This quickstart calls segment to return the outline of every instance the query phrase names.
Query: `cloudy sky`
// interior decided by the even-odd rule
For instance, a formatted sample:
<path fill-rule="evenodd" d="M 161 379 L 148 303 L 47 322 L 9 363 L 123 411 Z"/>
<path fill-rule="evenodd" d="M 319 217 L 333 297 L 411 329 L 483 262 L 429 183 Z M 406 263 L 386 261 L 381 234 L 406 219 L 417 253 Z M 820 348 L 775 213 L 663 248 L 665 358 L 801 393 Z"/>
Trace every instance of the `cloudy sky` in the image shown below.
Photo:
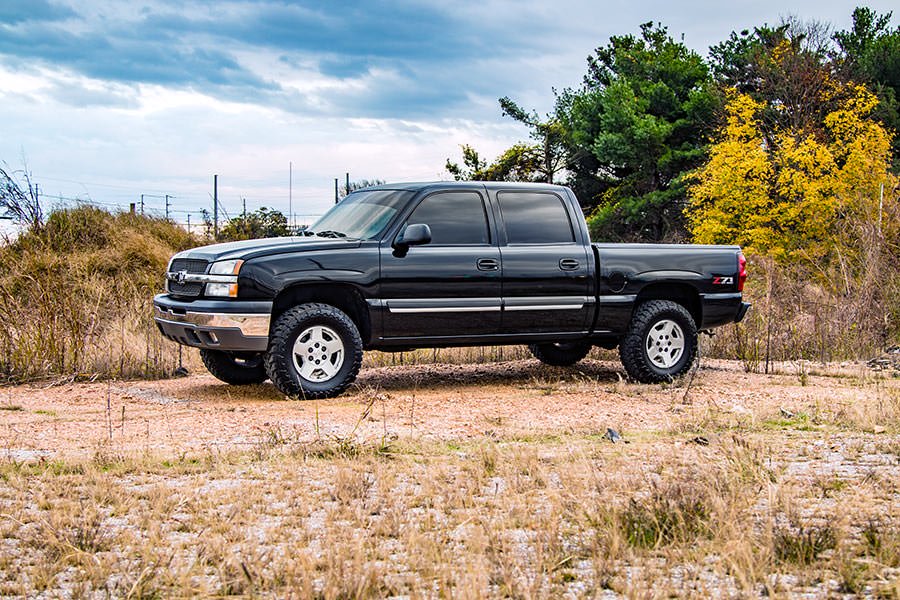
<path fill-rule="evenodd" d="M 144 194 L 148 210 L 161 208 L 168 193 L 177 218 L 211 205 L 212 175 L 218 173 L 220 198 L 226 211 L 234 216 L 245 198 L 249 209 L 267 205 L 288 212 L 289 164 L 293 163 L 293 210 L 301 221 L 326 209 L 332 201 L 334 177 L 400 181 L 445 179 L 444 160 L 459 157 L 459 144 L 470 143 L 490 158 L 528 134 L 522 127 L 501 116 L 496 99 L 507 94 L 524 106 L 546 112 L 553 102 L 552 90 L 578 85 L 585 70 L 585 57 L 613 35 L 637 32 L 640 22 L 659 21 L 701 54 L 732 31 L 795 16 L 831 22 L 838 30 L 848 27 L 855 2 L 832 0 L 683 1 L 493 0 L 442 2 L 406 0 L 327 2 L 279 0 L 0 0 L 0 159 L 16 170 L 24 159 L 50 204 L 78 198 L 109 206 L 126 206 Z M 892 10 L 894 2 L 879 0 L 866 4 L 882 13 Z"/>

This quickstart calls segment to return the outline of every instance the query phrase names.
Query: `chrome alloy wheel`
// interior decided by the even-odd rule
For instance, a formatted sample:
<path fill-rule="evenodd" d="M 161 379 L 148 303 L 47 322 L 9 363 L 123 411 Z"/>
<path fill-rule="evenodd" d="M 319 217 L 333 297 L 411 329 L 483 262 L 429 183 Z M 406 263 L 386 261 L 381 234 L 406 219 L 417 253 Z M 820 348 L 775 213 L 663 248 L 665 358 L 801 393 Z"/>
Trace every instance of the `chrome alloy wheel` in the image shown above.
<path fill-rule="evenodd" d="M 293 346 L 293 363 L 300 376 L 307 381 L 319 383 L 327 381 L 334 377 L 340 370 L 344 362 L 345 351 L 343 342 L 335 331 L 322 325 L 314 325 L 304 330 L 297 338 Z"/>
<path fill-rule="evenodd" d="M 682 328 L 673 320 L 665 319 L 658 321 L 650 330 L 645 341 L 645 351 L 652 364 L 659 368 L 668 369 L 677 364 L 683 355 L 685 347 L 685 338 Z"/>

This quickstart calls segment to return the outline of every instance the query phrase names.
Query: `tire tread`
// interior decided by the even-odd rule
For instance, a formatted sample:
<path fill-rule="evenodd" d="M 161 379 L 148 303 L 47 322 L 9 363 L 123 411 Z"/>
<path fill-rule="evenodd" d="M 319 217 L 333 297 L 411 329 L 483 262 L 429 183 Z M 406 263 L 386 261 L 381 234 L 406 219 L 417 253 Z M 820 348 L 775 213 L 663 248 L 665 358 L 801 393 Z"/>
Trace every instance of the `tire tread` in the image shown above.
<path fill-rule="evenodd" d="M 292 308 L 279 316 L 271 330 L 269 348 L 264 359 L 265 370 L 275 387 L 287 396 L 296 397 L 303 399 L 322 399 L 340 395 L 353 383 L 361 366 L 363 353 L 361 340 L 355 324 L 344 312 L 331 305 L 319 303 L 306 303 Z M 293 349 L 284 346 L 293 342 L 292 335 L 304 321 L 322 318 L 335 320 L 348 330 L 353 338 L 353 343 L 345 346 L 345 361 L 351 361 L 351 368 L 344 378 L 333 385 L 319 389 L 307 389 L 292 376 L 292 360 L 289 356 Z"/>
<path fill-rule="evenodd" d="M 532 355 L 543 363 L 553 366 L 570 366 L 576 364 L 587 356 L 590 352 L 593 346 L 591 343 L 573 343 L 573 347 L 569 348 L 560 348 L 552 343 L 540 343 L 538 344 L 529 344 L 528 348 Z"/>
<path fill-rule="evenodd" d="M 697 350 L 697 330 L 693 318 L 684 306 L 670 300 L 650 300 L 639 305 L 634 314 L 628 329 L 619 346 L 620 359 L 628 374 L 632 379 L 644 383 L 659 383 L 668 381 L 687 372 L 696 360 Z M 671 316 L 673 312 L 691 326 L 684 332 L 688 346 L 688 359 L 675 371 L 668 373 L 661 373 L 653 368 L 647 359 L 643 347 L 645 334 L 650 325 L 661 316 L 667 314 Z"/>
<path fill-rule="evenodd" d="M 224 351 L 208 349 L 200 349 L 201 359 L 208 371 L 219 380 L 232 385 L 249 385 L 263 383 L 268 377 L 263 363 L 253 367 L 235 364 L 233 357 Z"/>

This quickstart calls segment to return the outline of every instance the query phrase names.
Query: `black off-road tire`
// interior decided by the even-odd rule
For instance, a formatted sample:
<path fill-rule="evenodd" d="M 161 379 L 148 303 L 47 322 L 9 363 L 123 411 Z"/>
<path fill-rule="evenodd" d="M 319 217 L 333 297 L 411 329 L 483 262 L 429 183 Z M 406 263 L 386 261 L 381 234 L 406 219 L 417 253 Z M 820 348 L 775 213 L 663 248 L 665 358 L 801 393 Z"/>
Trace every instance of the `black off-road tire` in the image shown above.
<path fill-rule="evenodd" d="M 696 359 L 698 343 L 697 329 L 693 317 L 682 305 L 666 300 L 652 300 L 639 305 L 633 315 L 628 331 L 622 339 L 619 348 L 621 362 L 631 378 L 643 383 L 658 383 L 668 381 L 687 372 Z M 663 364 L 675 356 L 667 353 L 666 343 L 676 343 L 679 336 L 683 342 L 683 350 L 676 360 L 669 364 Z M 659 333 L 670 323 L 674 323 L 678 328 L 672 328 L 672 333 L 679 332 L 679 335 L 664 336 Z M 655 362 L 651 356 L 651 349 L 658 341 L 661 345 L 663 357 L 658 354 Z M 650 339 L 651 335 L 667 339 Z"/>
<path fill-rule="evenodd" d="M 264 367 L 262 354 L 237 354 L 223 351 L 208 349 L 200 349 L 200 356 L 208 371 L 219 380 L 232 385 L 246 385 L 263 383 L 268 377 Z"/>
<path fill-rule="evenodd" d="M 290 309 L 278 317 L 271 330 L 269 348 L 264 358 L 265 369 L 276 388 L 287 396 L 303 399 L 318 399 L 339 396 L 355 379 L 361 366 L 363 353 L 361 337 L 355 324 L 345 313 L 331 305 L 309 302 Z M 301 364 L 294 355 L 295 345 L 304 334 L 314 330 L 327 332 L 331 344 L 336 343 L 329 334 L 334 333 L 342 346 L 341 364 L 334 374 L 324 379 L 319 376 L 317 380 L 304 377 L 299 370 L 306 365 L 305 359 Z M 312 358 L 325 361 L 324 350 L 319 354 Z"/>
<path fill-rule="evenodd" d="M 530 344 L 528 348 L 535 358 L 546 364 L 554 366 L 570 366 L 577 363 L 587 356 L 593 346 L 591 343 L 583 342 L 554 342 L 548 343 Z"/>

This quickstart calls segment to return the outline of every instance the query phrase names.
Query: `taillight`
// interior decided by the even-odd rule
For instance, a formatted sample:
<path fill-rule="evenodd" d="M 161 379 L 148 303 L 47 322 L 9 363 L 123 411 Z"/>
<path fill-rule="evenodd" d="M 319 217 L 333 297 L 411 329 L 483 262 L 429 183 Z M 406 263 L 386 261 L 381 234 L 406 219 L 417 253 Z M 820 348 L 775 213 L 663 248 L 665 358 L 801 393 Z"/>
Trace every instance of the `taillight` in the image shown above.
<path fill-rule="evenodd" d="M 737 290 L 741 293 L 743 290 L 744 286 L 747 275 L 746 264 L 747 262 L 744 256 L 741 252 L 738 252 L 737 259 L 738 257 L 738 283 Z"/>

